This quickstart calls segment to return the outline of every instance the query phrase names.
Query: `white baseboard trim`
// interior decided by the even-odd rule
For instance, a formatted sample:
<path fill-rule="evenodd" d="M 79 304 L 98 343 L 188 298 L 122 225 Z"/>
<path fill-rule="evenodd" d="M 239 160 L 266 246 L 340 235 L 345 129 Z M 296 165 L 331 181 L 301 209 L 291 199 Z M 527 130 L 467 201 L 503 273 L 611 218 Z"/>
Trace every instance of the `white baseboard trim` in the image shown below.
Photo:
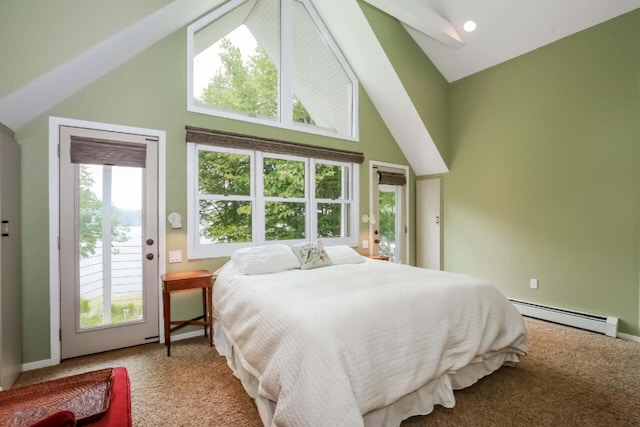
<path fill-rule="evenodd" d="M 191 338 L 200 336 L 204 336 L 204 332 L 203 328 L 198 330 L 174 335 L 171 335 L 171 341 L 173 342 L 177 341 Z"/>
<path fill-rule="evenodd" d="M 45 359 L 47 360 L 43 360 L 22 364 L 21 371 L 22 372 L 38 369 L 46 367 L 53 366 L 54 364 L 52 359 Z"/>
<path fill-rule="evenodd" d="M 640 336 L 637 336 L 629 334 L 622 333 L 618 333 L 618 338 L 629 341 L 640 343 Z"/>
<path fill-rule="evenodd" d="M 517 310 L 523 315 L 548 321 L 604 334 L 611 337 L 617 337 L 619 319 L 616 317 L 605 316 L 573 311 L 562 308 L 543 305 L 520 300 L 510 299 Z"/>
<path fill-rule="evenodd" d="M 24 372 L 47 367 L 55 365 L 52 359 L 43 360 L 22 364 L 21 368 L 21 372 Z M 191 338 L 200 336 L 204 336 L 204 331 L 201 329 L 195 331 L 173 335 L 172 334 L 171 341 L 173 342 Z"/>

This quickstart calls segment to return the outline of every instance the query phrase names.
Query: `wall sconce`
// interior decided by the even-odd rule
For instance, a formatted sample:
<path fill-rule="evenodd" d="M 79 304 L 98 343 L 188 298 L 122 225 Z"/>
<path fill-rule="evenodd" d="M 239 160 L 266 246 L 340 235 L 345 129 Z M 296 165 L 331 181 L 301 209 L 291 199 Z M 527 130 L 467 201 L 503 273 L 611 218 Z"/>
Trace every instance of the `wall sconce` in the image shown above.
<path fill-rule="evenodd" d="M 172 230 L 173 229 L 178 229 L 182 228 L 182 226 L 181 222 L 182 218 L 180 214 L 176 212 L 171 212 L 168 216 L 168 220 L 171 225 Z"/>
<path fill-rule="evenodd" d="M 376 223 L 376 221 L 374 215 L 370 215 L 364 214 L 361 219 L 363 223 L 368 223 L 371 225 L 377 224 Z"/>

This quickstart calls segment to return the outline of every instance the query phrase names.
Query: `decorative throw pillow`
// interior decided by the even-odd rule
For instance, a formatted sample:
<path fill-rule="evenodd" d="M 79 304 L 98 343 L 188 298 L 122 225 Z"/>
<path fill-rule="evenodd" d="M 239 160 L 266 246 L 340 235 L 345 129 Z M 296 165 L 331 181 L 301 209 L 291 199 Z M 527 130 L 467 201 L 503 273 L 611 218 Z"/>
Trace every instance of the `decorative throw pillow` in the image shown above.
<path fill-rule="evenodd" d="M 329 246 L 325 248 L 326 251 L 333 265 L 348 264 L 354 264 L 361 263 L 365 262 L 365 258 L 358 253 L 350 247 L 346 245 L 339 245 L 335 246 Z"/>
<path fill-rule="evenodd" d="M 231 258 L 238 268 L 240 274 L 248 275 L 273 273 L 287 270 L 300 268 L 300 264 L 297 257 L 289 246 L 282 244 L 274 244 L 272 245 L 239 249 L 234 252 Z"/>
<path fill-rule="evenodd" d="M 304 243 L 292 246 L 292 249 L 300 262 L 300 268 L 304 270 L 327 266 L 332 264 L 331 260 L 320 241 L 313 243 Z"/>

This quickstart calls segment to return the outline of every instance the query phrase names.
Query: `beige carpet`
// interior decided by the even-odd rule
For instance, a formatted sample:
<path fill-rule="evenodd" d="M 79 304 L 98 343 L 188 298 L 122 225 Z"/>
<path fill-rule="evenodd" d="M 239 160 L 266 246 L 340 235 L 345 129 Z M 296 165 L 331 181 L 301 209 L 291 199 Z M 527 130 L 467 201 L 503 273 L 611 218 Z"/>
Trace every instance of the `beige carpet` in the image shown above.
<path fill-rule="evenodd" d="M 456 392 L 457 405 L 452 409 L 437 407 L 431 415 L 412 418 L 403 422 L 402 427 L 433 426 L 640 426 L 640 344 L 610 338 L 600 335 L 535 320 L 527 319 L 531 352 L 517 368 L 503 368 L 469 388 Z M 66 361 L 58 366 L 23 373 L 17 382 L 17 386 L 104 367 L 125 366 L 131 376 L 133 420 L 135 426 L 262 426 L 255 407 L 227 366 L 225 360 L 209 347 L 203 337 L 172 343 L 172 358 L 166 358 L 165 346 L 152 344 Z"/>

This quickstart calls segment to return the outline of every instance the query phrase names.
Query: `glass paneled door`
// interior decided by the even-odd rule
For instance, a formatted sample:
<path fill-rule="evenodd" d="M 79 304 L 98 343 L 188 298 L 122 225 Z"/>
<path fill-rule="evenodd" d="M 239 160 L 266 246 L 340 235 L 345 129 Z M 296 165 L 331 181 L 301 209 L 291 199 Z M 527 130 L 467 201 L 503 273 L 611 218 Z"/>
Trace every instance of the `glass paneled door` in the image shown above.
<path fill-rule="evenodd" d="M 373 205 L 374 220 L 373 225 L 373 254 L 389 257 L 389 262 L 402 263 L 407 263 L 406 233 L 407 235 L 406 194 L 407 172 L 403 169 L 379 165 L 373 167 L 372 173 Z"/>
<path fill-rule="evenodd" d="M 67 358 L 135 345 L 158 340 L 157 186 L 157 141 L 153 138 L 138 135 L 65 127 L 60 127 L 60 202 L 61 342 L 61 357 Z"/>

